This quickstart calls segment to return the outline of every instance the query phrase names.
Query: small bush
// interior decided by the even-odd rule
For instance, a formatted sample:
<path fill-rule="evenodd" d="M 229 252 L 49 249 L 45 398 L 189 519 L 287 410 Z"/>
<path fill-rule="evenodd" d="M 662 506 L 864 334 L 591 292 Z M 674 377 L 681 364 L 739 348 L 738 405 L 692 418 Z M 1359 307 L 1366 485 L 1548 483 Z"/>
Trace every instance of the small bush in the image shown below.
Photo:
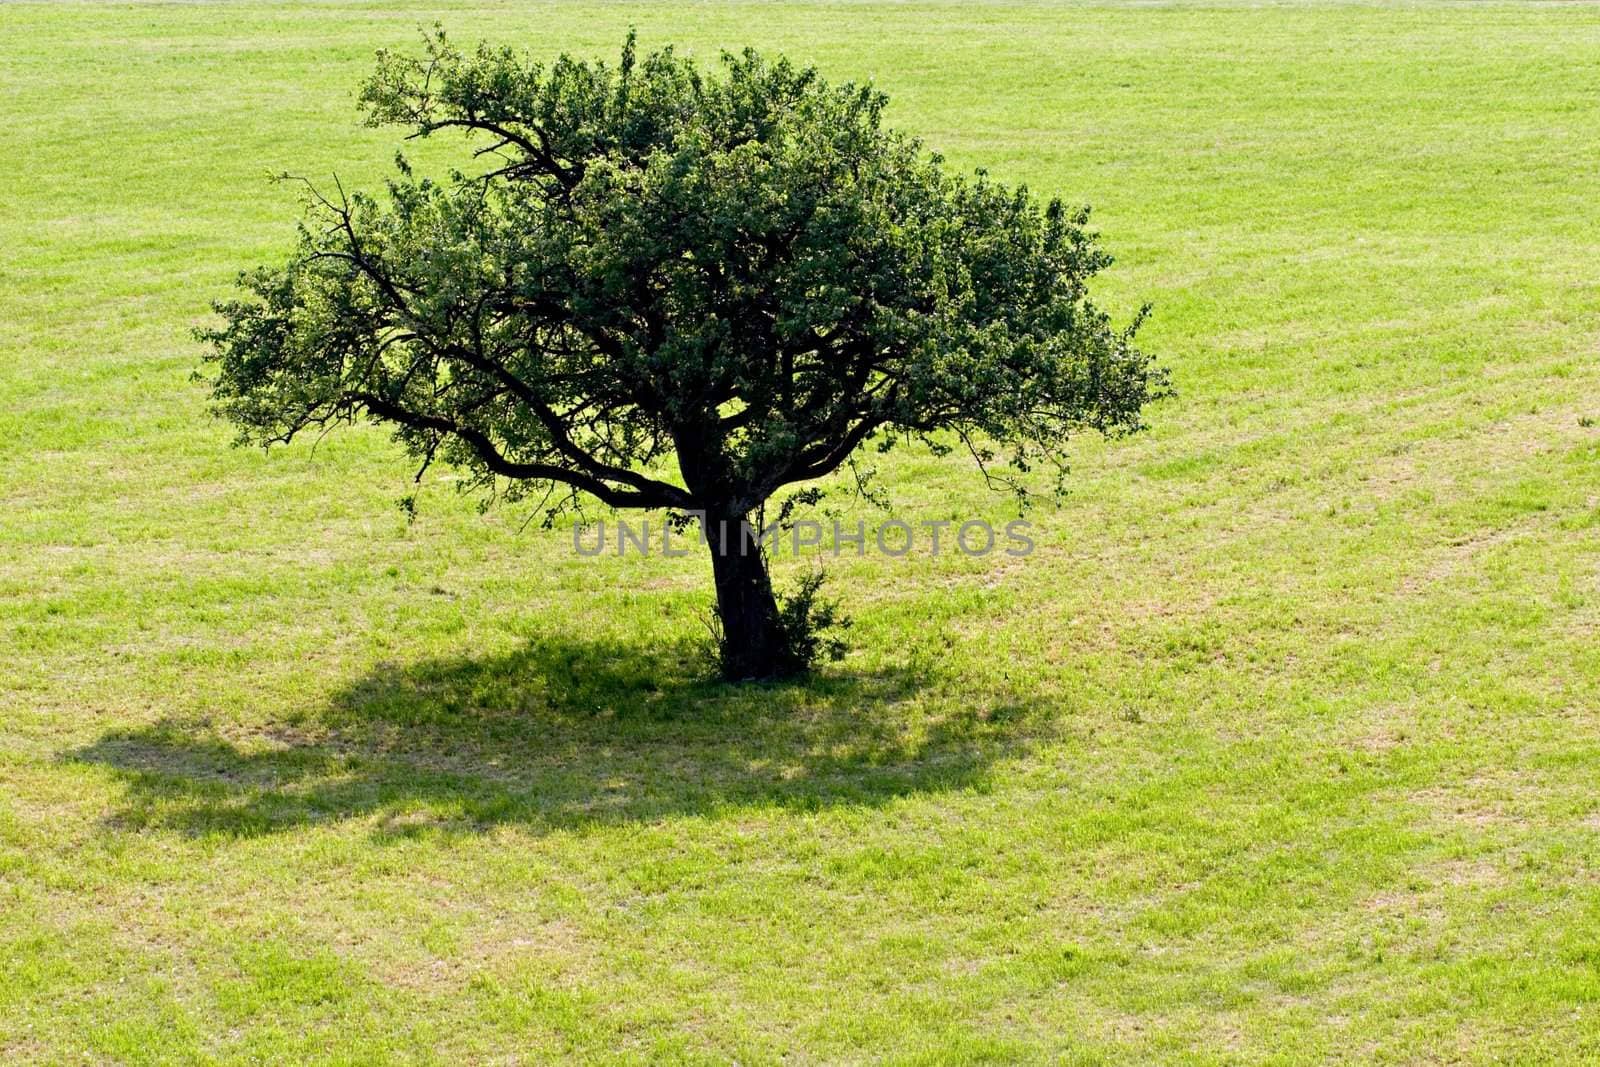
<path fill-rule="evenodd" d="M 820 590 L 827 576 L 819 570 L 803 576 L 790 594 L 779 598 L 779 620 L 795 673 L 803 673 L 826 661 L 836 661 L 842 658 L 847 649 L 839 631 L 850 628 L 851 620 L 840 612 L 838 601 L 820 597 Z"/>

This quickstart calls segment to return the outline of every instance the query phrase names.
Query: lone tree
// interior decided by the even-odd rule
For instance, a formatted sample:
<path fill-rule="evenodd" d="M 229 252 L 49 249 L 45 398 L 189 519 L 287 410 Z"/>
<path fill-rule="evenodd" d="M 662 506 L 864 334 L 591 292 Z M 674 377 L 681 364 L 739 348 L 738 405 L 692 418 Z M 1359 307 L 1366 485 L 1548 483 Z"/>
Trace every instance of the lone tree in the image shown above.
<path fill-rule="evenodd" d="M 477 166 L 439 180 L 416 176 L 402 156 L 383 196 L 310 191 L 296 251 L 284 265 L 243 274 L 244 299 L 216 305 L 224 323 L 199 334 L 213 345 L 215 407 L 241 428 L 240 442 L 285 443 L 304 430 L 369 418 L 385 424 L 424 467 L 438 458 L 465 471 L 469 488 L 514 499 L 540 491 L 547 517 L 587 495 L 613 507 L 701 513 L 714 574 L 724 673 L 738 679 L 803 671 L 811 652 L 803 611 L 779 610 L 762 553 L 713 533 L 759 514 L 777 491 L 829 475 L 864 448 L 920 440 L 939 450 L 965 444 L 989 481 L 1025 490 L 1020 475 L 1042 460 L 1062 476 L 1067 435 L 1087 428 L 1111 435 L 1139 430 L 1141 406 L 1165 390 L 1165 374 L 1130 343 L 1142 313 L 1120 330 L 1087 299 L 1085 282 L 1110 262 L 1079 212 L 987 179 L 954 176 L 915 139 L 882 126 L 885 94 L 747 51 L 722 57 L 720 77 L 665 49 L 639 59 L 631 35 L 616 66 L 563 57 L 547 67 L 504 48 L 459 52 L 437 31 L 420 57 L 382 53 L 360 96 L 369 125 L 408 127 L 411 138 L 464 130 Z"/>

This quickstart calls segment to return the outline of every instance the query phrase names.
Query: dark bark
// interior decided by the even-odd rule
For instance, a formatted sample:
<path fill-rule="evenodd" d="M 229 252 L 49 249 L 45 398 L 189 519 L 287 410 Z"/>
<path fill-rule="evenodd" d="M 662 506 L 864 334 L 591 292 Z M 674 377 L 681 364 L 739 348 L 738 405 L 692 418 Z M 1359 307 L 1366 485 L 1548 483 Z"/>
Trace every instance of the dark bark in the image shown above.
<path fill-rule="evenodd" d="M 711 554 L 717 598 L 717 612 L 721 627 L 721 665 L 724 675 L 733 681 L 776 677 L 796 673 L 800 668 L 793 661 L 783 630 L 764 555 L 753 537 L 745 535 L 747 528 L 739 518 L 719 520 L 713 519 L 706 524 L 705 535 Z"/>

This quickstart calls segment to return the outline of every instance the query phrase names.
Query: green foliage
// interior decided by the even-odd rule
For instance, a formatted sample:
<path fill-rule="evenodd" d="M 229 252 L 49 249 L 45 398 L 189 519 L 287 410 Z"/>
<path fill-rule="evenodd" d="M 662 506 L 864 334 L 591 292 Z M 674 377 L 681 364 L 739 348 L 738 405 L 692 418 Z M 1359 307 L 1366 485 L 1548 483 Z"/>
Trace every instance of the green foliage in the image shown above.
<path fill-rule="evenodd" d="M 1165 390 L 1165 376 L 1130 341 L 1142 315 L 1120 330 L 1087 299 L 1086 281 L 1110 262 L 1086 227 L 1087 214 L 987 179 L 954 176 L 915 139 L 882 126 L 886 96 L 868 85 L 830 85 L 815 70 L 746 52 L 723 56 L 719 77 L 666 49 L 638 58 L 631 35 L 616 66 L 562 57 L 548 67 L 504 48 L 460 52 L 438 31 L 420 58 L 384 52 L 360 95 L 370 124 L 408 127 L 417 138 L 460 129 L 474 136 L 476 169 L 439 180 L 416 176 L 403 157 L 383 196 L 312 193 L 296 253 L 285 265 L 244 275 L 245 298 L 217 306 L 225 325 L 201 333 L 213 346 L 215 402 L 248 442 L 285 442 L 304 429 L 367 416 L 385 422 L 424 465 L 441 456 L 472 474 L 468 485 L 517 495 L 540 488 L 552 512 L 583 491 L 616 506 L 695 508 L 742 517 L 783 486 L 827 475 L 873 438 L 881 448 L 947 430 L 961 439 L 988 474 L 999 448 L 1012 460 L 1003 481 L 1025 495 L 1024 473 L 1042 457 L 1063 473 L 1066 438 L 1084 427 L 1115 435 L 1139 428 L 1142 405 Z M 675 454 L 680 478 L 663 478 L 653 466 Z"/>
<path fill-rule="evenodd" d="M 841 611 L 837 599 L 822 598 L 820 591 L 826 576 L 819 570 L 804 574 L 799 578 L 793 591 L 779 600 L 779 620 L 797 673 L 803 673 L 823 661 L 834 661 L 843 657 L 846 648 L 838 632 L 850 628 L 851 620 Z"/>

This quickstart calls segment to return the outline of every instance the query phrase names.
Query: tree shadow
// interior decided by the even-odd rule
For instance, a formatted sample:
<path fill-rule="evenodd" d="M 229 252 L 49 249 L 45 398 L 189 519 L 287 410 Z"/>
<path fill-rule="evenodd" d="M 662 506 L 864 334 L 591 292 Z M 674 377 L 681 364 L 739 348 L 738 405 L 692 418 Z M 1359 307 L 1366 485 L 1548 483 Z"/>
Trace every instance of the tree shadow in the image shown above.
<path fill-rule="evenodd" d="M 256 836 L 321 822 L 370 817 L 379 838 L 475 833 L 505 823 L 544 832 L 750 808 L 819 809 L 834 805 L 875 805 L 917 793 L 980 787 L 992 762 L 1028 741 L 1020 727 L 1035 717 L 1019 703 L 970 706 L 950 693 L 959 683 L 925 667 L 823 675 L 802 682 L 736 686 L 705 680 L 694 649 L 684 644 L 653 650 L 612 642 L 539 640 L 504 656 L 427 661 L 407 667 L 381 666 L 342 691 L 321 711 L 247 735 L 224 731 L 206 721 L 165 720 L 144 728 L 111 732 L 65 758 L 116 769 L 127 782 L 126 804 L 109 822 L 120 830 L 167 829 L 190 835 Z M 929 701 L 930 686 L 946 695 Z"/>

